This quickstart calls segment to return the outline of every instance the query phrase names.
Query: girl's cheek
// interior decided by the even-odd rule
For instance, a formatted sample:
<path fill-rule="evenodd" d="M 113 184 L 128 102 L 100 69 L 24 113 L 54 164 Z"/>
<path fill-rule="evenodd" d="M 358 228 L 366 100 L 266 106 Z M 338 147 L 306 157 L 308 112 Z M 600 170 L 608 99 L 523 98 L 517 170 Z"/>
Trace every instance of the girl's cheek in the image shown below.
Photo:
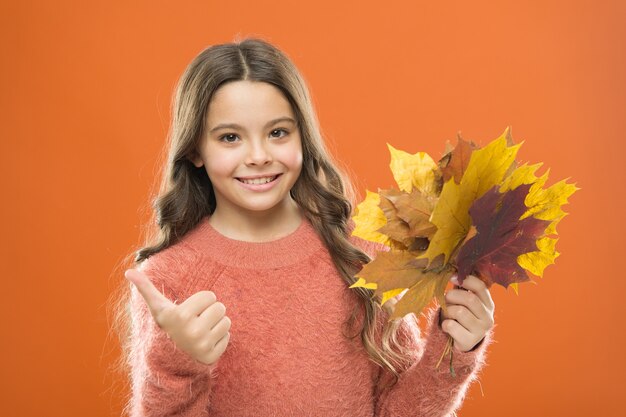
<path fill-rule="evenodd" d="M 210 174 L 222 176 L 227 175 L 232 175 L 234 171 L 236 171 L 243 162 L 241 153 L 234 151 L 226 152 L 222 151 L 220 152 L 215 152 L 208 158 L 207 165 L 209 176 Z"/>
<path fill-rule="evenodd" d="M 277 150 L 275 154 L 279 161 L 290 168 L 295 169 L 301 167 L 303 159 L 302 151 L 301 151 L 300 147 L 293 147 L 293 148 Z"/>
<path fill-rule="evenodd" d="M 294 169 L 299 169 L 301 168 L 303 159 L 301 154 L 294 156 L 292 156 L 288 161 L 288 166 Z"/>

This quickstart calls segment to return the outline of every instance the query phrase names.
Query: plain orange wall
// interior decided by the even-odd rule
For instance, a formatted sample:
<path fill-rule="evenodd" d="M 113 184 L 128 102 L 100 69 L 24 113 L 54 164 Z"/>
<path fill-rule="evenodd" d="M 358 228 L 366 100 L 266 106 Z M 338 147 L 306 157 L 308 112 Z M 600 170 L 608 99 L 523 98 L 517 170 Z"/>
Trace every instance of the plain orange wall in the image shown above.
<path fill-rule="evenodd" d="M 386 142 L 409 152 L 425 151 L 437 159 L 458 131 L 483 146 L 510 125 L 516 142 L 525 141 L 518 158 L 552 169 L 549 184 L 568 177 L 581 188 L 564 208 L 569 214 L 559 224 L 558 258 L 537 285 L 522 284 L 520 297 L 497 286 L 491 290 L 496 303 L 496 342 L 490 347 L 487 367 L 469 392 L 459 416 L 619 416 L 626 376 L 624 323 L 626 287 L 623 270 L 626 103 L 626 1 L 390 1 L 384 2 L 334 1 L 199 1 L 88 2 L 68 1 L 1 2 L 0 15 L 2 62 L 0 69 L 0 118 L 2 198 L 2 266 L 0 415 L 9 416 L 116 416 L 120 411 L 124 388 L 110 367 L 119 350 L 107 317 L 107 299 L 122 281 L 118 265 L 139 241 L 139 227 L 147 218 L 148 198 L 169 121 L 169 104 L 174 84 L 190 60 L 206 46 L 257 34 L 282 48 L 298 66 L 309 84 L 326 138 L 334 154 L 355 174 L 360 192 L 392 186 Z"/>

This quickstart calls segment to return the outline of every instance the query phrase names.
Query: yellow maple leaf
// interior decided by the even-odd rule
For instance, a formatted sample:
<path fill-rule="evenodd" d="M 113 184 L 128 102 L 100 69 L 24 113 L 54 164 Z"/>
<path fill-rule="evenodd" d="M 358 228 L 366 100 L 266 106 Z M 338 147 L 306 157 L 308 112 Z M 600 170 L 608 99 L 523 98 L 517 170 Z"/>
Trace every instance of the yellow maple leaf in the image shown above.
<path fill-rule="evenodd" d="M 437 192 L 436 187 L 436 177 L 435 173 L 438 167 L 432 158 L 426 152 L 419 152 L 413 155 L 401 150 L 397 150 L 392 145 L 387 144 L 391 157 L 390 168 L 394 178 L 400 190 L 411 193 L 414 187 L 426 195 L 436 196 Z"/>
<path fill-rule="evenodd" d="M 517 260 L 519 265 L 533 274 L 542 278 L 544 269 L 550 264 L 554 264 L 555 259 L 561 254 L 555 250 L 555 246 L 558 239 L 546 237 L 544 237 L 537 240 L 537 248 L 540 250 L 520 255 Z"/>
<path fill-rule="evenodd" d="M 431 265 L 437 256 L 444 255 L 443 264 L 447 263 L 452 253 L 468 232 L 471 225 L 469 210 L 473 202 L 493 187 L 500 184 L 511 165 L 515 160 L 516 154 L 523 142 L 517 145 L 507 146 L 512 142 L 509 128 L 507 128 L 502 135 L 481 149 L 474 150 L 471 155 L 469 163 L 460 183 L 456 184 L 453 177 L 444 184 L 438 201 L 429 220 L 438 228 L 427 249 L 419 258 L 427 258 Z"/>
<path fill-rule="evenodd" d="M 568 203 L 568 198 L 576 191 L 580 189 L 573 184 L 566 183 L 568 178 L 560 181 L 545 189 L 542 188 L 546 181 L 549 170 L 543 177 L 532 186 L 525 200 L 525 204 L 529 209 L 520 219 L 532 216 L 538 219 L 552 221 L 546 230 L 545 234 L 556 234 L 556 224 L 568 214 L 562 210 L 561 206 Z"/>
<path fill-rule="evenodd" d="M 355 216 L 351 217 L 355 223 L 355 227 L 351 235 L 370 241 L 389 245 L 389 237 L 377 231 L 380 228 L 385 225 L 387 221 L 383 211 L 379 206 L 380 202 L 380 198 L 379 194 L 366 190 L 366 198 L 357 206 Z"/>
<path fill-rule="evenodd" d="M 538 164 L 531 165 L 525 164 L 517 168 L 508 176 L 504 179 L 499 190 L 502 194 L 510 190 L 512 190 L 523 184 L 532 184 L 538 182 L 538 177 L 533 174 L 544 164 L 542 163 L 536 163 Z"/>
<path fill-rule="evenodd" d="M 513 189 L 522 184 L 532 184 L 528 194 L 525 200 L 525 205 L 529 208 L 520 219 L 520 220 L 530 216 L 543 220 L 553 221 L 546 230 L 546 234 L 556 234 L 556 224 L 567 214 L 561 208 L 561 206 L 568 203 L 568 198 L 576 191 L 581 189 L 572 184 L 565 183 L 568 178 L 557 183 L 545 189 L 543 187 L 547 181 L 550 170 L 549 169 L 540 177 L 535 176 L 535 172 L 543 163 L 541 163 L 530 166 L 524 165 L 518 168 L 508 177 L 503 182 L 499 191 L 502 193 Z"/>
<path fill-rule="evenodd" d="M 357 282 L 356 282 L 349 287 L 350 288 L 357 288 L 357 287 L 369 289 L 377 289 L 377 284 L 375 283 L 368 283 L 362 278 L 358 278 Z"/>
<path fill-rule="evenodd" d="M 400 288 L 383 292 L 380 303 L 381 306 L 385 304 L 389 300 L 394 297 L 402 293 L 405 289 Z M 349 288 L 355 288 L 359 287 L 363 288 L 377 290 L 377 284 L 373 282 L 367 282 L 362 278 L 358 278 L 357 282 L 353 283 Z"/>

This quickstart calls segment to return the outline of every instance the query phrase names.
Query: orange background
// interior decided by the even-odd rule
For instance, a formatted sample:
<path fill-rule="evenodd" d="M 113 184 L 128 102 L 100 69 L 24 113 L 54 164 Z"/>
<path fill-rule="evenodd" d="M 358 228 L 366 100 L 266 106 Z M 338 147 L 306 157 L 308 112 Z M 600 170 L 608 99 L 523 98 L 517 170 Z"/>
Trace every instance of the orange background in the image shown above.
<path fill-rule="evenodd" d="M 109 296 L 123 281 L 119 264 L 138 244 L 140 225 L 147 219 L 148 199 L 169 122 L 169 104 L 175 82 L 191 59 L 206 46 L 257 34 L 283 49 L 301 70 L 309 85 L 329 147 L 353 172 L 360 192 L 393 186 L 386 142 L 409 152 L 425 151 L 438 160 L 446 140 L 454 140 L 457 132 L 484 146 L 510 125 L 516 142 L 525 141 L 517 160 L 542 163 L 551 170 L 550 184 L 568 177 L 581 188 L 564 208 L 569 213 L 559 225 L 561 255 L 537 285 L 522 284 L 520 296 L 496 286 L 492 291 L 496 304 L 496 342 L 490 347 L 487 367 L 469 392 L 459 416 L 618 416 L 626 383 L 623 250 L 626 170 L 622 156 L 626 150 L 626 1 L 395 1 L 379 2 L 347 1 L 299 2 L 258 0 L 245 3 L 216 1 L 71 2 L 63 1 L 1 2 L 0 19 L 2 53 L 0 107 L 3 236 L 1 242 L 3 289 L 0 317 L 2 321 L 0 411 L 3 416 L 118 416 L 125 388 L 110 367 L 119 350 L 106 313 Z"/>

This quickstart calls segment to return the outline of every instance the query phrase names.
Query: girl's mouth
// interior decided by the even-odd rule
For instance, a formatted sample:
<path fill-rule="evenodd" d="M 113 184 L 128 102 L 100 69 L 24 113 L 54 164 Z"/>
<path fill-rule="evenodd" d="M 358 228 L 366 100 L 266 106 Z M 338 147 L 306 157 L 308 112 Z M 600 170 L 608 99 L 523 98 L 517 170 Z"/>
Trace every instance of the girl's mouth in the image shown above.
<path fill-rule="evenodd" d="M 274 176 L 269 177 L 257 178 L 253 179 L 249 179 L 235 178 L 239 181 L 245 184 L 252 185 L 261 185 L 273 182 L 283 174 L 279 174 Z"/>

